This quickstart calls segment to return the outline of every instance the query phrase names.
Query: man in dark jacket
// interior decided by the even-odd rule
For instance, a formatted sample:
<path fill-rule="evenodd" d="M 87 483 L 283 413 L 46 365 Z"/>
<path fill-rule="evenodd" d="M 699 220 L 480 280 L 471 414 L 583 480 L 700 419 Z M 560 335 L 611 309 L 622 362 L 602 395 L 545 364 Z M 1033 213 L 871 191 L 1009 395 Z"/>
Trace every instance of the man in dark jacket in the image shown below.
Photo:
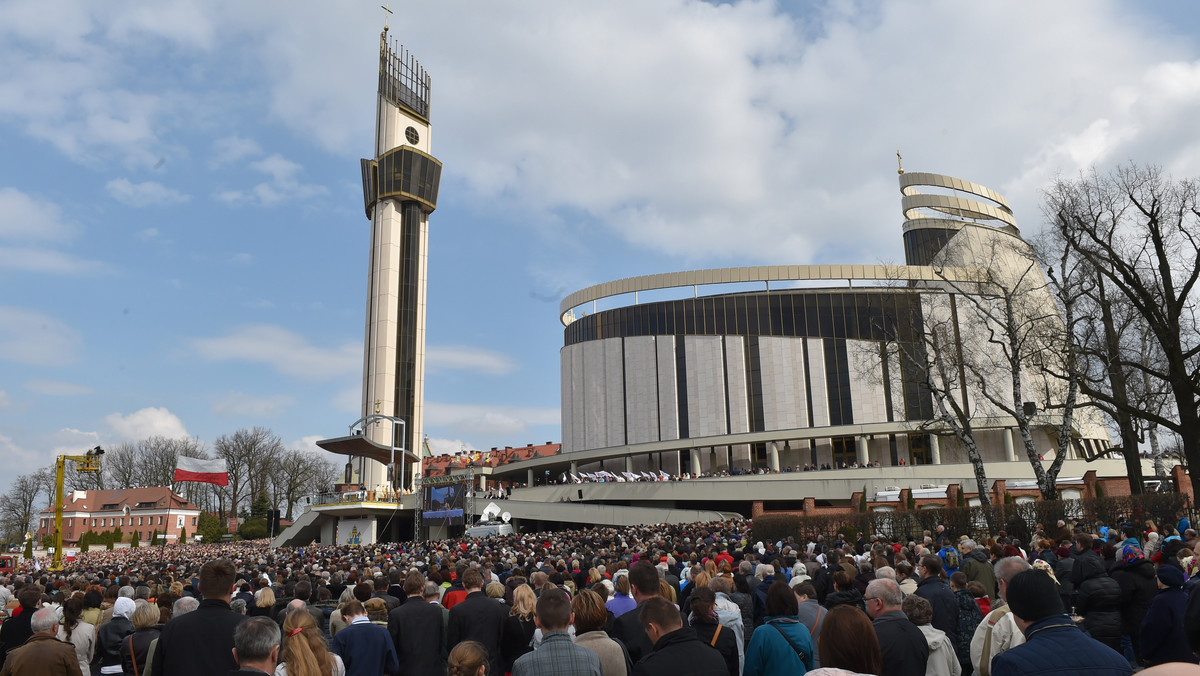
<path fill-rule="evenodd" d="M 18 615 L 5 620 L 0 628 L 0 665 L 4 664 L 7 654 L 24 644 L 33 634 L 31 627 L 32 616 L 41 602 L 41 593 L 35 585 L 29 585 L 21 589 L 17 596 L 21 611 Z"/>
<path fill-rule="evenodd" d="M 643 630 L 653 643 L 653 649 L 638 661 L 633 671 L 633 676 L 660 676 L 664 674 L 687 674 L 697 676 L 730 676 L 723 657 L 717 650 L 701 642 L 690 627 L 684 627 L 678 610 L 667 600 L 657 596 L 639 603 L 637 614 Z M 634 615 L 632 611 L 624 615 Z"/>
<path fill-rule="evenodd" d="M 423 595 L 426 580 L 421 573 L 414 571 L 406 577 L 403 588 L 407 598 L 402 605 L 389 613 L 388 630 L 392 637 L 401 668 L 398 673 L 402 676 L 414 675 L 441 674 L 445 672 L 445 628 L 442 616 L 444 609 L 440 604 L 424 602 Z"/>
<path fill-rule="evenodd" d="M 984 588 L 993 603 L 997 597 L 996 582 L 992 564 L 985 550 L 978 547 L 975 541 L 968 539 L 959 544 L 962 555 L 962 561 L 960 569 L 967 577 L 968 581 L 975 581 L 980 583 Z"/>
<path fill-rule="evenodd" d="M 450 609 L 447 631 L 447 645 L 454 646 L 463 641 L 470 640 L 478 641 L 487 649 L 489 657 L 489 674 L 504 674 L 504 662 L 501 650 L 508 612 L 507 607 L 486 596 L 482 591 L 483 579 L 478 569 L 470 568 L 463 573 L 463 586 L 467 593 L 466 597 Z"/>
<path fill-rule="evenodd" d="M 1086 635 L 1064 613 L 1053 580 L 1043 571 L 1033 569 L 1017 574 L 1007 583 L 1005 595 L 1016 622 L 1027 641 L 996 656 L 991 661 L 991 676 L 1044 676 L 1066 674 L 1087 674 L 1091 676 L 1124 676 L 1132 674 L 1132 669 L 1124 657 Z"/>
<path fill-rule="evenodd" d="M 754 588 L 752 596 L 753 604 L 753 615 L 756 628 L 761 625 L 765 616 L 765 607 L 767 591 L 777 578 L 778 574 L 778 569 L 775 564 L 760 564 L 757 571 L 762 577 L 762 581 Z"/>
<path fill-rule="evenodd" d="M 933 609 L 932 626 L 944 632 L 950 640 L 952 645 L 956 643 L 958 634 L 958 602 L 948 585 L 941 580 L 942 566 L 939 556 L 926 556 L 921 559 L 919 572 L 921 577 L 915 594 L 929 601 Z"/>
<path fill-rule="evenodd" d="M 634 609 L 624 613 L 615 619 L 611 636 L 624 644 L 630 656 L 632 662 L 636 663 L 653 649 L 653 643 L 646 634 L 639 619 L 640 610 L 647 600 L 658 597 L 659 586 L 658 575 L 654 566 L 644 561 L 630 566 L 628 577 L 633 597 L 637 605 Z"/>
<path fill-rule="evenodd" d="M 902 610 L 903 595 L 895 581 L 888 579 L 876 579 L 869 584 L 864 599 L 868 615 L 872 617 L 872 621 L 882 654 L 883 667 L 880 676 L 925 676 L 929 651 L 928 644 L 921 630 L 909 620 Z"/>
<path fill-rule="evenodd" d="M 1184 573 L 1175 566 L 1162 565 L 1157 571 L 1157 584 L 1160 590 L 1150 605 L 1140 629 L 1140 641 L 1141 655 L 1149 666 L 1171 662 L 1184 662 L 1197 663 L 1197 659 L 1189 647 L 1184 628 L 1184 617 L 1188 599 L 1182 588 L 1185 581 Z"/>
<path fill-rule="evenodd" d="M 198 587 L 203 599 L 196 610 L 173 619 L 164 626 L 154 653 L 153 673 L 175 676 L 206 676 L 226 673 L 239 668 L 233 656 L 235 630 L 247 617 L 232 611 L 228 603 L 235 590 L 236 571 L 230 560 L 222 558 L 209 561 L 200 570 Z"/>
<path fill-rule="evenodd" d="M 1127 539 L 1118 552 L 1116 561 L 1110 575 L 1118 584 L 1120 591 L 1121 637 L 1123 652 L 1133 665 L 1141 654 L 1139 647 L 1139 638 L 1142 622 L 1151 603 L 1158 591 L 1153 564 L 1149 562 L 1135 540 Z"/>
<path fill-rule="evenodd" d="M 1102 559 L 1089 549 L 1087 553 L 1081 555 L 1077 558 L 1072 574 L 1076 582 L 1076 613 L 1084 618 L 1083 626 L 1090 636 L 1108 646 L 1118 653 L 1122 653 L 1120 642 L 1121 626 L 1120 585 L 1107 574 Z"/>

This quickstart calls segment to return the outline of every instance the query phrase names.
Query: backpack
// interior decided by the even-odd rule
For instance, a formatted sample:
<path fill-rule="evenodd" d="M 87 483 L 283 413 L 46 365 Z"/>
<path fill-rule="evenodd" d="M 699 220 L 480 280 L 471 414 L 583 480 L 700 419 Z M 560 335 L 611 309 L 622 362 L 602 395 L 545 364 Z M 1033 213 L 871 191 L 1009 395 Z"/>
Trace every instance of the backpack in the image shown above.
<path fill-rule="evenodd" d="M 960 568 L 961 562 L 960 554 L 957 549 L 950 547 L 942 549 L 942 556 L 945 569 L 954 571 Z"/>
<path fill-rule="evenodd" d="M 971 643 L 976 627 L 984 618 L 982 611 L 970 593 L 965 590 L 954 592 L 958 606 L 957 635 L 954 647 L 960 662 L 970 661 L 970 653 Z"/>

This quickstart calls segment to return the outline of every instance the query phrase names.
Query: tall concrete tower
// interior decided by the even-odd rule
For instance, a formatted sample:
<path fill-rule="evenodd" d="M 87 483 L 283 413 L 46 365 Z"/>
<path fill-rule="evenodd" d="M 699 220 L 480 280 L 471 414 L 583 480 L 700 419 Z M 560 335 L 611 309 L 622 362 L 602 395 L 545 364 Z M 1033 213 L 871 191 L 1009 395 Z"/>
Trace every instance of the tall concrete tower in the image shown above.
<path fill-rule="evenodd" d="M 371 441 L 384 446 L 401 445 L 409 452 L 418 453 L 423 436 L 423 403 L 425 350 L 428 216 L 436 207 L 442 164 L 430 154 L 430 77 L 406 49 L 389 41 L 387 24 L 381 33 L 374 158 L 361 160 L 366 216 L 371 220 L 371 230 L 363 378 L 362 415 L 380 414 L 400 418 L 405 422 L 402 440 L 387 424 L 370 424 L 363 432 Z M 372 487 L 388 481 L 387 467 L 382 463 L 363 456 L 351 459 L 351 481 Z M 410 463 L 396 485 L 410 486 L 415 468 Z"/>

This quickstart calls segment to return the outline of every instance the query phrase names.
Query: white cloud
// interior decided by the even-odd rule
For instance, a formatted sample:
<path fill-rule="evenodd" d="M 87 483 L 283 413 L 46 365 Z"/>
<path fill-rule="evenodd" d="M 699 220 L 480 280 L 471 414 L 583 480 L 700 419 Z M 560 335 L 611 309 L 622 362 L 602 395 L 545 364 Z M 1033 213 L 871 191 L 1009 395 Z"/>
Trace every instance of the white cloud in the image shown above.
<path fill-rule="evenodd" d="M 473 437 L 489 439 L 520 436 L 528 433 L 530 426 L 560 425 L 560 413 L 558 408 L 497 405 L 454 404 L 438 402 L 426 402 L 424 422 L 427 427 L 449 427 Z"/>
<path fill-rule="evenodd" d="M 429 438 L 428 441 L 431 452 L 435 456 L 452 454 L 464 450 L 479 450 L 471 443 L 458 439 L 451 439 Z"/>
<path fill-rule="evenodd" d="M 107 272 L 111 269 L 104 263 L 86 260 L 48 246 L 64 244 L 77 234 L 77 228 L 63 217 L 62 209 L 55 203 L 37 199 L 14 188 L 0 188 L 0 270 L 73 275 L 89 275 Z"/>
<path fill-rule="evenodd" d="M 228 392 L 214 403 L 213 410 L 215 415 L 226 416 L 274 417 L 281 414 L 294 402 L 294 398 L 286 395 L 277 395 L 258 397 L 241 392 Z"/>
<path fill-rule="evenodd" d="M 93 392 L 92 388 L 82 385 L 62 381 L 43 379 L 35 379 L 25 382 L 25 388 L 35 393 L 50 396 L 76 396 L 88 394 Z"/>
<path fill-rule="evenodd" d="M 449 370 L 465 370 L 490 375 L 504 375 L 514 371 L 517 367 L 508 356 L 487 349 L 467 347 L 444 346 L 440 347 L 428 347 L 426 353 L 427 367 L 430 372 Z"/>
<path fill-rule="evenodd" d="M 226 336 L 213 338 L 197 338 L 190 341 L 193 348 L 200 356 L 211 361 L 236 361 L 262 364 L 270 367 L 282 374 L 306 380 L 324 380 L 355 374 L 362 369 L 362 347 L 360 343 L 348 343 L 332 348 L 315 347 L 305 338 L 285 328 L 274 325 L 248 325 L 238 329 Z"/>
<path fill-rule="evenodd" d="M 214 142 L 212 159 L 210 165 L 214 168 L 229 164 L 235 163 L 250 157 L 261 155 L 263 151 L 256 141 L 240 137 L 235 135 L 219 139 Z"/>
<path fill-rule="evenodd" d="M 138 440 L 153 436 L 161 436 L 169 438 L 177 438 L 189 436 L 180 418 L 164 407 L 147 407 L 124 416 L 117 411 L 103 418 L 117 437 L 122 440 Z"/>
<path fill-rule="evenodd" d="M 110 180 L 106 185 L 106 189 L 113 198 L 122 203 L 132 207 L 165 206 L 187 202 L 191 197 L 176 190 L 153 181 L 147 181 L 140 183 L 133 183 L 125 178 Z"/>
<path fill-rule="evenodd" d="M 138 234 L 139 237 L 144 240 L 152 240 L 160 235 L 159 229 L 151 227 L 141 230 Z"/>
<path fill-rule="evenodd" d="M 74 228 L 66 223 L 63 217 L 61 207 L 51 202 L 41 201 L 12 187 L 0 188 L 0 238 L 12 241 L 61 241 L 69 239 L 74 235 Z"/>
<path fill-rule="evenodd" d="M 328 453 L 316 445 L 316 442 L 327 437 L 320 435 L 309 435 L 300 438 L 289 443 L 287 447 L 312 453 L 325 454 Z"/>
<path fill-rule="evenodd" d="M 0 457 L 4 458 L 7 466 L 28 468 L 28 472 L 44 464 L 45 459 L 40 457 L 38 453 L 22 446 L 11 437 L 0 432 Z M 18 471 L 11 474 L 15 477 Z"/>
<path fill-rule="evenodd" d="M 71 254 L 51 249 L 39 248 L 7 247 L 0 246 L 0 270 L 56 274 L 60 275 L 89 276 L 113 273 L 113 268 L 108 263 L 83 259 Z"/>
<path fill-rule="evenodd" d="M 235 264 L 244 265 L 248 264 L 254 261 L 254 256 L 249 253 L 241 252 L 243 253 L 237 253 L 230 256 L 230 262 Z"/>
<path fill-rule="evenodd" d="M 0 359 L 19 363 L 43 366 L 60 366 L 73 363 L 77 360 L 81 339 L 77 331 L 58 319 L 37 312 L 11 307 L 0 306 Z M 4 257 L 0 255 L 0 263 Z"/>
<path fill-rule="evenodd" d="M 219 191 L 216 195 L 217 199 L 231 206 L 252 203 L 264 206 L 269 206 L 292 200 L 303 200 L 328 193 L 328 189 L 323 186 L 301 183 L 297 175 L 303 171 L 303 166 L 284 158 L 277 153 L 249 164 L 251 169 L 269 176 L 270 180 L 256 185 L 247 191 L 237 190 Z"/>
<path fill-rule="evenodd" d="M 4 409 L 10 407 L 12 403 L 10 396 L 4 391 L 0 389 L 0 409 Z"/>

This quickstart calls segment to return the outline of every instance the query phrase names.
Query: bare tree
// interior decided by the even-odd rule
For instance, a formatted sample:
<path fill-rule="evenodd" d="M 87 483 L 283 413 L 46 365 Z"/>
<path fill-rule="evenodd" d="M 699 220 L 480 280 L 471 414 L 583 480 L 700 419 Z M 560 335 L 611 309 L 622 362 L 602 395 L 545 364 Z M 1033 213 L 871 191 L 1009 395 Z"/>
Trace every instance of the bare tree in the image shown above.
<path fill-rule="evenodd" d="M 312 489 L 312 478 L 319 470 L 319 465 L 323 460 L 311 452 L 295 449 L 285 450 L 273 466 L 272 478 L 272 488 L 278 500 L 275 504 L 285 506 L 285 518 L 292 521 L 295 505 L 301 496 Z"/>
<path fill-rule="evenodd" d="M 101 469 L 105 474 L 105 481 L 107 485 L 120 489 L 140 486 L 140 474 L 137 447 L 134 443 L 122 442 L 108 448 L 101 461 Z"/>
<path fill-rule="evenodd" d="M 1103 176 L 1094 170 L 1072 181 L 1059 181 L 1048 191 L 1046 209 L 1061 240 L 1070 246 L 1072 253 L 1087 261 L 1112 291 L 1126 299 L 1141 317 L 1161 357 L 1161 363 L 1145 363 L 1123 356 L 1115 361 L 1120 368 L 1165 385 L 1174 400 L 1173 416 L 1121 399 L 1106 388 L 1084 387 L 1085 394 L 1137 418 L 1179 434 L 1188 468 L 1200 462 L 1200 338 L 1198 334 L 1196 285 L 1200 275 L 1200 183 L 1192 179 L 1174 181 L 1158 168 L 1130 165 Z M 1200 475 L 1192 473 L 1193 489 L 1200 491 Z M 1126 378 L 1130 383 L 1143 378 Z"/>
<path fill-rule="evenodd" d="M 230 511 L 237 515 L 240 504 L 247 502 L 264 489 L 268 482 L 268 469 L 284 449 L 280 439 L 269 430 L 261 427 L 239 429 L 231 435 L 223 435 L 214 442 L 214 452 L 217 457 L 225 459 L 229 476 L 229 486 L 219 491 L 219 509 L 223 518 L 225 511 L 225 500 L 220 498 L 227 498 Z"/>
<path fill-rule="evenodd" d="M 930 396 L 935 407 L 926 429 L 948 427 L 963 445 L 971 462 L 981 506 L 990 506 L 990 490 L 983 458 L 977 441 L 973 420 L 976 416 L 975 401 L 966 395 L 970 385 L 967 381 L 969 373 L 962 360 L 956 301 L 952 295 L 929 290 L 911 293 L 909 302 L 900 304 L 902 316 L 894 318 L 879 317 L 880 333 L 887 337 L 884 346 L 885 359 L 899 365 L 907 380 L 914 382 Z"/>
<path fill-rule="evenodd" d="M 974 249 L 959 263 L 979 270 L 980 281 L 966 282 L 935 267 L 945 287 L 963 302 L 958 303 L 959 321 L 973 329 L 961 333 L 957 344 L 967 379 L 995 410 L 1013 419 L 1044 499 L 1057 498 L 1056 480 L 1072 444 L 1076 426 L 1075 413 L 1078 397 L 1078 381 L 1070 376 L 1058 382 L 1049 374 L 1071 372 L 1065 365 L 1074 362 L 1074 343 L 1063 317 L 1059 315 L 1031 247 L 1019 238 L 994 237 L 974 244 Z M 1027 401 L 1041 410 L 1052 409 L 1058 418 L 1056 454 L 1049 467 L 1045 466 L 1033 435 L 1035 411 L 1027 409 Z"/>
<path fill-rule="evenodd" d="M 138 441 L 137 450 L 140 486 L 170 486 L 174 492 L 182 487 L 173 479 L 178 457 L 182 456 L 203 459 L 208 457 L 204 444 L 196 437 L 165 438 L 159 435 Z"/>
<path fill-rule="evenodd" d="M 40 490 L 37 479 L 33 474 L 21 475 L 14 479 L 8 491 L 0 496 L 0 530 L 2 530 L 4 539 L 10 542 L 22 542 L 26 532 L 32 532 L 38 512 L 37 499 Z"/>

